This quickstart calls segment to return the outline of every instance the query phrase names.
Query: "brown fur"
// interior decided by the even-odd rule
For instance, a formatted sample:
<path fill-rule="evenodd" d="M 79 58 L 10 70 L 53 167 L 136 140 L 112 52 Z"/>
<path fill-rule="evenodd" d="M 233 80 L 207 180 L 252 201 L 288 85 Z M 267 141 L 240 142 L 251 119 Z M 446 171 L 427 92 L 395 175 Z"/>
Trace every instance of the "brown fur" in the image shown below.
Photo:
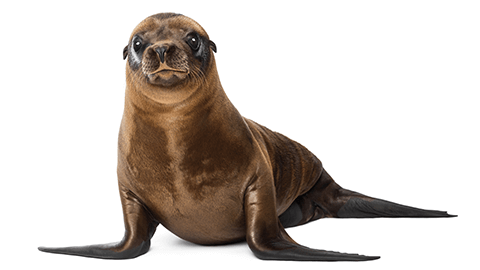
<path fill-rule="evenodd" d="M 136 27 L 124 52 L 124 57 L 129 57 L 126 72 L 127 83 L 124 113 L 118 140 L 118 180 L 126 231 L 123 240 L 116 244 L 54 249 L 40 248 L 45 251 L 101 258 L 131 258 L 147 252 L 157 224 L 161 224 L 179 237 L 192 242 L 205 245 L 229 243 L 246 239 L 255 255 L 263 259 L 296 260 L 367 260 L 379 258 L 309 249 L 294 242 L 284 230 L 284 226 L 294 226 L 324 217 L 366 217 L 364 211 L 356 212 L 354 206 L 359 205 L 375 214 L 383 211 L 385 200 L 375 206 L 368 203 L 380 201 L 341 188 L 323 169 L 320 161 L 303 146 L 250 120 L 243 118 L 228 99 L 220 83 L 213 54 L 217 48 L 199 24 L 184 16 L 173 14 L 159 14 L 147 18 Z M 398 215 L 404 215 L 414 208 L 401 209 Z"/>
<path fill-rule="evenodd" d="M 181 238 L 200 244 L 217 244 L 238 241 L 246 238 L 244 204 L 245 192 L 259 181 L 276 197 L 270 210 L 276 217 L 284 212 L 296 198 L 312 187 L 322 170 L 320 162 L 302 146 L 251 121 L 243 118 L 229 101 L 220 83 L 212 54 L 204 75 L 206 79 L 182 82 L 181 86 L 191 89 L 179 99 L 176 95 L 177 87 L 161 89 L 141 79 L 144 70 L 133 71 L 127 63 L 127 76 L 126 105 L 120 135 L 118 173 L 120 185 L 140 197 L 155 219 Z M 157 29 L 164 25 L 178 26 L 178 20 L 206 36 L 203 30 L 184 17 L 175 17 L 167 20 L 146 19 L 133 33 L 152 28 Z M 169 92 L 166 97 L 151 94 L 157 91 Z"/>

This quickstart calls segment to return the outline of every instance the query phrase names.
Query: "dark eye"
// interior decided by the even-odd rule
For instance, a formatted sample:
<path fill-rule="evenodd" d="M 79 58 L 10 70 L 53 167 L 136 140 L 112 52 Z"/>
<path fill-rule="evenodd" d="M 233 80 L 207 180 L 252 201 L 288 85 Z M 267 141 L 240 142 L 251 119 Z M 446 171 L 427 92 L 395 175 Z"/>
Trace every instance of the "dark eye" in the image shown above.
<path fill-rule="evenodd" d="M 141 48 L 143 44 L 142 45 L 142 40 L 140 38 L 136 37 L 136 39 L 135 37 L 132 43 L 133 43 L 133 48 L 135 52 L 138 52 Z"/>
<path fill-rule="evenodd" d="M 192 49 L 194 50 L 198 50 L 200 45 L 200 40 L 198 36 L 199 35 L 194 34 L 193 35 L 189 35 L 187 39 L 187 42 Z"/>

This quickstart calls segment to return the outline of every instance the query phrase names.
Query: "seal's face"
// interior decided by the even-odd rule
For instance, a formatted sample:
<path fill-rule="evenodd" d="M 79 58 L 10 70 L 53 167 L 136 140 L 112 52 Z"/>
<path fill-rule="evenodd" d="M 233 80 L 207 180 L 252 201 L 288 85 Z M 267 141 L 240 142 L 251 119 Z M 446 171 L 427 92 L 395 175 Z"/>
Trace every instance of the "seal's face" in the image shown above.
<path fill-rule="evenodd" d="M 204 30 L 199 24 L 189 18 L 182 15 L 170 13 L 161 13 L 147 18 L 138 25 L 133 32 L 129 43 L 124 50 L 124 60 L 128 55 L 127 78 L 133 79 L 136 84 L 146 84 L 139 88 L 149 89 L 150 95 L 156 95 L 151 91 L 175 90 L 180 92 L 196 88 L 203 82 L 212 60 L 211 51 L 216 51 L 216 47 Z"/>

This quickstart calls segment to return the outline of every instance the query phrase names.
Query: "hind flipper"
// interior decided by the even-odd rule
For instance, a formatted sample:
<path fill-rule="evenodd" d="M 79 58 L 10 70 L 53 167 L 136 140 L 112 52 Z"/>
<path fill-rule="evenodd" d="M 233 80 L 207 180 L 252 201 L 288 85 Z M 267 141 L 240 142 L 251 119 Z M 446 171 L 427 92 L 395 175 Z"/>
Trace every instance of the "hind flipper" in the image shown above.
<path fill-rule="evenodd" d="M 344 189 L 334 182 L 330 175 L 324 170 L 317 184 L 320 184 L 315 187 L 310 195 L 310 199 L 323 206 L 328 212 L 329 216 L 341 218 L 365 218 L 388 217 L 455 217 L 446 212 L 433 210 L 427 210 L 403 205 L 376 198 L 369 197 L 359 193 Z M 322 197 L 313 198 L 319 195 Z"/>
<path fill-rule="evenodd" d="M 455 217 L 455 215 L 451 215 L 446 212 L 442 211 L 421 209 L 400 204 L 380 199 L 370 197 L 359 193 L 344 189 L 337 185 L 325 170 L 320 178 L 320 180 L 329 182 L 333 181 L 332 187 L 335 187 L 330 192 L 330 199 L 334 201 L 334 207 L 330 207 L 331 215 L 338 218 L 368 218 L 387 217 L 391 218 L 395 217 L 424 218 L 451 217 Z"/>
<path fill-rule="evenodd" d="M 349 196 L 348 200 L 346 202 L 336 213 L 336 217 L 341 218 L 365 218 L 388 217 L 422 217 L 426 218 L 447 217 L 456 217 L 456 215 L 451 215 L 444 211 L 428 210 L 407 206 L 383 200 L 368 197 L 360 194 L 360 195 Z"/>
<path fill-rule="evenodd" d="M 71 255 L 96 258 L 109 259 L 127 259 L 137 257 L 147 252 L 150 246 L 150 240 L 154 233 L 158 224 L 151 216 L 146 208 L 136 197 L 133 193 L 120 188 L 120 192 L 126 230 L 123 240 L 117 243 L 94 245 L 55 248 L 45 247 L 38 247 L 40 251 L 51 253 Z"/>
<path fill-rule="evenodd" d="M 326 217 L 345 218 L 366 218 L 389 217 L 425 217 L 429 218 L 438 217 L 455 217 L 455 215 L 451 215 L 446 212 L 440 211 L 420 209 L 366 196 L 359 193 L 344 189 L 335 182 L 326 171 L 323 171 L 319 179 L 312 189 L 305 194 L 297 198 L 292 204 L 279 218 L 284 227 L 291 227 L 301 225 L 314 220 Z"/>

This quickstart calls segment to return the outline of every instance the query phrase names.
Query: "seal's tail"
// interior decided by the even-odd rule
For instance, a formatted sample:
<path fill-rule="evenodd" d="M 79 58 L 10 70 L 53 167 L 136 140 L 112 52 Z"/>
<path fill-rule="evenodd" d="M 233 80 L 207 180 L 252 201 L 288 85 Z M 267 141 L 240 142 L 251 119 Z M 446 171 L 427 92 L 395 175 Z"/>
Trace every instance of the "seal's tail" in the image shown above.
<path fill-rule="evenodd" d="M 345 189 L 338 185 L 330 176 L 326 171 L 323 171 L 319 179 L 315 185 L 310 191 L 296 199 L 296 201 L 279 218 L 284 227 L 291 227 L 303 224 L 318 219 L 326 217 L 343 218 L 378 218 L 382 217 L 397 218 L 405 217 L 410 218 L 427 218 L 456 217 L 456 215 L 451 215 L 444 211 L 428 210 L 403 205 L 384 200 L 371 197 Z"/>

